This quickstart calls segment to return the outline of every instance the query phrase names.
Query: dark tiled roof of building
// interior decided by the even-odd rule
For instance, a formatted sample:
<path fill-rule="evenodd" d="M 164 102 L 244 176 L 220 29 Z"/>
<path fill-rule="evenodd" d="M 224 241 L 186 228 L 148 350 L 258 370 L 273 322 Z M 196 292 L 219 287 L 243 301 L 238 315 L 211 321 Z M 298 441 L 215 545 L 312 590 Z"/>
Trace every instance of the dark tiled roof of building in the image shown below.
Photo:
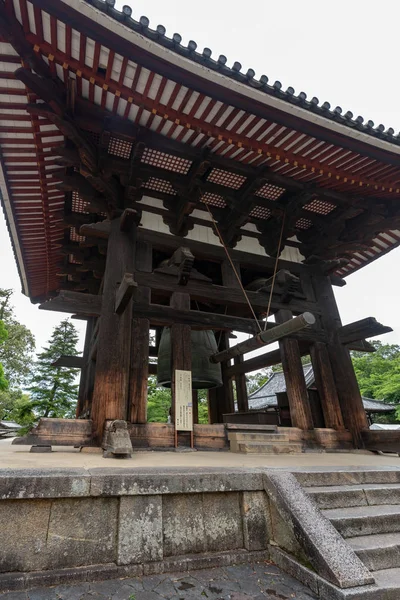
<path fill-rule="evenodd" d="M 286 392 L 286 385 L 283 371 L 273 373 L 270 379 L 248 397 L 250 410 L 256 410 L 277 407 L 277 393 Z M 368 412 L 392 412 L 396 407 L 381 400 L 376 400 L 364 397 L 362 396 L 364 408 Z M 311 387 L 314 383 L 314 376 L 311 363 L 303 366 L 304 375 L 307 387 Z"/>

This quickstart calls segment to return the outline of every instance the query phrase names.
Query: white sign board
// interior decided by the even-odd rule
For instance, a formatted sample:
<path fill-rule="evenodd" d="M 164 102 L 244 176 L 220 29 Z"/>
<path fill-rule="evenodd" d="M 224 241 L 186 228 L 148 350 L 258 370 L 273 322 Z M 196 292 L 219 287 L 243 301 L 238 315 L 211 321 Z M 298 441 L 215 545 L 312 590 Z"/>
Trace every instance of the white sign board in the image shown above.
<path fill-rule="evenodd" d="M 181 431 L 193 431 L 193 411 L 192 386 L 191 371 L 181 370 L 175 370 L 175 429 Z"/>

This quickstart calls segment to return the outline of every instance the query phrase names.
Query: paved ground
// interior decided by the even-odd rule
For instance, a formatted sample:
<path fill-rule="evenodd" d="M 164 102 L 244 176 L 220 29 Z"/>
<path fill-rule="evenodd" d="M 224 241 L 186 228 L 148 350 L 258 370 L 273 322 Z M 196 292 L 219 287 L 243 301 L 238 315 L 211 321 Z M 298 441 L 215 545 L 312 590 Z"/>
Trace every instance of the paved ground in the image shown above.
<path fill-rule="evenodd" d="M 163 600 L 293 600 L 311 600 L 317 598 L 313 593 L 275 566 L 268 563 L 260 563 L 252 565 L 246 565 L 195 571 L 189 573 L 157 575 L 149 577 L 88 583 L 70 586 L 61 586 L 49 588 L 39 588 L 26 592 L 16 592 L 0 595 L 0 600 Z"/>
<path fill-rule="evenodd" d="M 118 460 L 114 459 L 104 459 L 101 454 L 80 453 L 78 449 L 64 447 L 54 448 L 52 453 L 38 454 L 29 452 L 30 446 L 12 446 L 10 440 L 0 440 L 0 468 L 10 468 L 14 469 L 25 468 L 83 468 L 88 469 L 100 467 L 104 468 L 157 467 L 257 467 L 265 466 L 272 467 L 347 467 L 400 468 L 400 459 L 396 456 L 381 456 L 370 453 L 357 452 L 341 453 L 311 453 L 274 455 L 236 454 L 228 451 L 220 452 L 203 451 L 191 452 L 176 452 L 172 451 L 158 452 L 135 452 L 131 459 Z"/>

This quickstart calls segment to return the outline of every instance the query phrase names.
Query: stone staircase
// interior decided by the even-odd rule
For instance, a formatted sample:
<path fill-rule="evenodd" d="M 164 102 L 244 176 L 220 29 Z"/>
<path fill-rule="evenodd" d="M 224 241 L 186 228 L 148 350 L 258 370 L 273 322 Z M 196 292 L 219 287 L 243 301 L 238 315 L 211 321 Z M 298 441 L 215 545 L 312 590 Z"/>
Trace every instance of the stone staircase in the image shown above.
<path fill-rule="evenodd" d="M 295 474 L 307 493 L 314 499 L 324 515 L 347 541 L 375 578 L 376 585 L 357 597 L 378 600 L 400 600 L 400 471 L 381 470 L 379 471 L 342 471 L 318 473 Z"/>
<path fill-rule="evenodd" d="M 287 454 L 300 453 L 304 450 L 301 442 L 294 442 L 290 440 L 288 433 L 278 433 L 277 427 L 273 425 L 250 425 L 246 424 L 240 425 L 226 424 L 230 446 L 230 451 L 238 453 L 271 454 Z"/>

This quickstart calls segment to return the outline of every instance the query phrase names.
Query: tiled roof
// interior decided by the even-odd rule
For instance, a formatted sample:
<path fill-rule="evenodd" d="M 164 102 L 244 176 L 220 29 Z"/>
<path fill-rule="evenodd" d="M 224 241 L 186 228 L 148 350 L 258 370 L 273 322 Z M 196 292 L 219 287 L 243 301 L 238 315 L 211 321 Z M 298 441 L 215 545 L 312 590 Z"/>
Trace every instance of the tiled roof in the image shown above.
<path fill-rule="evenodd" d="M 377 125 L 371 120 L 366 120 L 361 116 L 354 117 L 352 112 L 348 111 L 344 114 L 340 106 L 332 108 L 329 102 L 325 101 L 321 103 L 318 98 L 314 97 L 307 99 L 307 94 L 302 91 L 296 95 L 294 88 L 290 86 L 283 91 L 281 81 L 275 81 L 271 86 L 267 75 L 261 75 L 258 80 L 255 76 L 255 71 L 249 67 L 246 73 L 241 71 L 242 65 L 236 60 L 231 67 L 227 66 L 227 56 L 221 55 L 216 59 L 212 58 L 212 50 L 205 47 L 201 53 L 197 49 L 197 43 L 191 39 L 186 46 L 182 45 L 182 36 L 178 33 L 174 33 L 171 38 L 166 35 L 166 28 L 162 25 L 158 25 L 155 30 L 150 27 L 149 19 L 145 16 L 141 16 L 137 20 L 132 17 L 133 12 L 131 7 L 127 5 L 123 6 L 121 11 L 115 8 L 115 0 L 84 0 L 88 3 L 134 31 L 182 56 L 247 85 L 300 107 L 331 120 L 400 146 L 400 132 L 396 136 L 393 128 L 387 128 L 382 124 Z"/>
<path fill-rule="evenodd" d="M 262 410 L 260 409 L 278 407 L 276 393 L 286 392 L 286 385 L 283 371 L 273 373 L 270 379 L 248 397 L 250 410 Z M 392 412 L 396 407 L 381 400 L 376 400 L 364 397 L 362 397 L 364 408 L 367 412 Z M 314 376 L 311 363 L 303 366 L 304 375 L 307 387 L 311 387 L 314 383 Z"/>

